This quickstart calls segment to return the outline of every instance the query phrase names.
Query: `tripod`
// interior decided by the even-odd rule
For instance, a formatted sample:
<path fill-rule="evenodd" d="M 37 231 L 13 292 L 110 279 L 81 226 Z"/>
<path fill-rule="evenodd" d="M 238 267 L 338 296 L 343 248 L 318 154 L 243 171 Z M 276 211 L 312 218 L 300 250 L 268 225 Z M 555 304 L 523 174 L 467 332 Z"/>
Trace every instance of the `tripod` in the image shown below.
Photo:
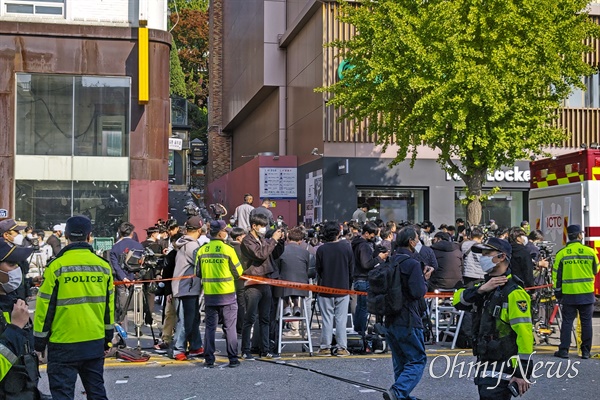
<path fill-rule="evenodd" d="M 152 314 L 148 302 L 146 294 L 148 294 L 144 286 L 146 284 L 138 283 L 134 283 L 133 288 L 129 287 L 129 293 L 123 311 L 122 309 L 119 324 L 127 317 L 127 313 L 132 300 L 133 298 L 133 305 L 134 323 L 136 331 L 137 341 L 137 348 L 141 349 L 140 339 L 141 341 L 141 328 L 145 322 L 145 317 L 149 316 L 148 323 L 150 327 L 153 340 L 153 345 L 157 343 L 152 325 Z"/>
<path fill-rule="evenodd" d="M 320 323 L 318 315 L 316 311 L 318 306 L 317 302 L 318 294 L 313 292 L 314 296 L 312 299 L 311 304 L 310 326 L 312 326 L 313 316 L 315 316 L 317 321 L 318 329 L 321 329 L 321 323 Z"/>

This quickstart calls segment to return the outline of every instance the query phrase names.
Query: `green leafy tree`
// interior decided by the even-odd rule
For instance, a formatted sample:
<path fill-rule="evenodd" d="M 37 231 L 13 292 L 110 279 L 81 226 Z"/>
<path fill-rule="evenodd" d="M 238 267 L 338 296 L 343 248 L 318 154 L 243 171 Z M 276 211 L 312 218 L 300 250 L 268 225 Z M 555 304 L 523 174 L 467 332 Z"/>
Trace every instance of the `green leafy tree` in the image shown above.
<path fill-rule="evenodd" d="M 208 0 L 169 0 L 169 7 L 170 13 L 169 24 L 177 50 L 177 54 L 183 75 L 185 90 L 181 95 L 189 101 L 188 114 L 188 122 L 191 126 L 190 135 L 192 139 L 198 138 L 206 142 L 207 128 L 207 113 L 208 83 L 209 31 Z"/>
<path fill-rule="evenodd" d="M 204 11 L 208 10 L 209 0 L 169 0 L 169 8 L 173 13 L 175 9 L 176 10 L 187 9 L 200 10 Z"/>
<path fill-rule="evenodd" d="M 173 40 L 170 52 L 170 94 L 185 97 L 187 92 L 185 82 L 185 77 L 179 61 L 176 45 Z"/>
<path fill-rule="evenodd" d="M 170 21 L 172 28 L 171 32 L 177 48 L 179 59 L 185 78 L 187 94 L 187 98 L 199 106 L 205 105 L 208 94 L 208 77 L 209 33 L 208 12 L 202 10 L 187 8 L 181 8 L 177 13 L 171 12 Z"/>
<path fill-rule="evenodd" d="M 584 89 L 581 78 L 595 71 L 583 61 L 582 54 L 591 50 L 583 43 L 586 38 L 599 36 L 599 29 L 584 11 L 590 0 L 364 0 L 358 5 L 340 1 L 343 21 L 356 27 L 357 34 L 352 38 L 332 43 L 352 67 L 346 69 L 343 79 L 329 87 L 318 89 L 333 94 L 329 104 L 343 107 L 341 119 L 354 119 L 368 122 L 369 132 L 380 145 L 397 145 L 397 155 L 391 166 L 410 157 L 413 166 L 419 145 L 425 145 L 438 151 L 438 162 L 445 171 L 460 176 L 467 186 L 467 218 L 470 223 L 477 224 L 481 221 L 481 201 L 486 199 L 482 191 L 487 172 L 542 153 L 542 147 L 562 142 L 569 133 L 553 124 L 557 109 L 575 86 Z"/>

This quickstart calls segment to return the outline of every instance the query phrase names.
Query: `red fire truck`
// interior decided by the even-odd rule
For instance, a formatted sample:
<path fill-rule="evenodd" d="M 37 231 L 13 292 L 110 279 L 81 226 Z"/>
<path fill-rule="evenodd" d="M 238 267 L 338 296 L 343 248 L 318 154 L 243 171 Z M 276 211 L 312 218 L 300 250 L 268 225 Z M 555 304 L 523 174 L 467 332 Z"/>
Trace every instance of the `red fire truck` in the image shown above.
<path fill-rule="evenodd" d="M 531 174 L 529 200 L 529 220 L 535 223 L 535 227 L 543 232 L 545 239 L 555 243 L 554 253 L 564 247 L 567 241 L 567 226 L 573 224 L 580 224 L 585 232 L 585 243 L 592 248 L 600 255 L 600 149 L 585 149 L 577 152 L 531 162 L 530 166 Z M 596 276 L 595 287 L 597 301 L 596 306 L 597 311 L 600 304 L 600 274 Z"/>

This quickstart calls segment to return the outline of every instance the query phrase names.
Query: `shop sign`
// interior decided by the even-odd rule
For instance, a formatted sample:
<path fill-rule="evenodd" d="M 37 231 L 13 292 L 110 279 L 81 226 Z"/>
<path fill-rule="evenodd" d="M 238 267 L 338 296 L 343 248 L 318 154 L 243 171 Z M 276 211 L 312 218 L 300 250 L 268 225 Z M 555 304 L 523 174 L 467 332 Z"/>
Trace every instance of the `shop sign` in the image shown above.
<path fill-rule="evenodd" d="M 497 170 L 492 173 L 488 173 L 486 180 L 489 182 L 521 182 L 525 183 L 530 181 L 530 170 L 523 170 L 518 167 L 519 166 L 515 166 L 511 169 L 505 170 Z M 459 181 L 462 179 L 456 174 L 452 175 L 446 172 L 446 181 Z"/>
<path fill-rule="evenodd" d="M 178 150 L 178 151 L 182 150 L 183 146 L 183 140 L 178 138 L 169 138 L 169 150 Z"/>
<path fill-rule="evenodd" d="M 168 175 L 173 175 L 175 174 L 174 167 L 174 153 L 173 151 L 169 151 L 168 168 Z"/>

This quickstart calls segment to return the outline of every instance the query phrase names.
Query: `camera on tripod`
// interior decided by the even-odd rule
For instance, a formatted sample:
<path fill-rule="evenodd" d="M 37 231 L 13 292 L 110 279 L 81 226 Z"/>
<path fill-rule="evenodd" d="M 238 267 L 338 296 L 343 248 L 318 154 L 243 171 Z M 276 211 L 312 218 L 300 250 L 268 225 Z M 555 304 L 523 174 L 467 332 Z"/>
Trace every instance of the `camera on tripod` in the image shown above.
<path fill-rule="evenodd" d="M 540 258 L 548 259 L 552 256 L 553 250 L 555 243 L 547 241 L 542 241 L 534 244 L 537 246 L 540 252 Z"/>
<path fill-rule="evenodd" d="M 127 253 L 123 255 L 122 265 L 124 270 L 134 274 L 136 279 L 146 280 L 150 279 L 154 279 L 155 276 L 161 272 L 163 264 L 163 255 L 154 253 L 151 249 L 146 248 L 143 250 L 131 250 Z"/>

